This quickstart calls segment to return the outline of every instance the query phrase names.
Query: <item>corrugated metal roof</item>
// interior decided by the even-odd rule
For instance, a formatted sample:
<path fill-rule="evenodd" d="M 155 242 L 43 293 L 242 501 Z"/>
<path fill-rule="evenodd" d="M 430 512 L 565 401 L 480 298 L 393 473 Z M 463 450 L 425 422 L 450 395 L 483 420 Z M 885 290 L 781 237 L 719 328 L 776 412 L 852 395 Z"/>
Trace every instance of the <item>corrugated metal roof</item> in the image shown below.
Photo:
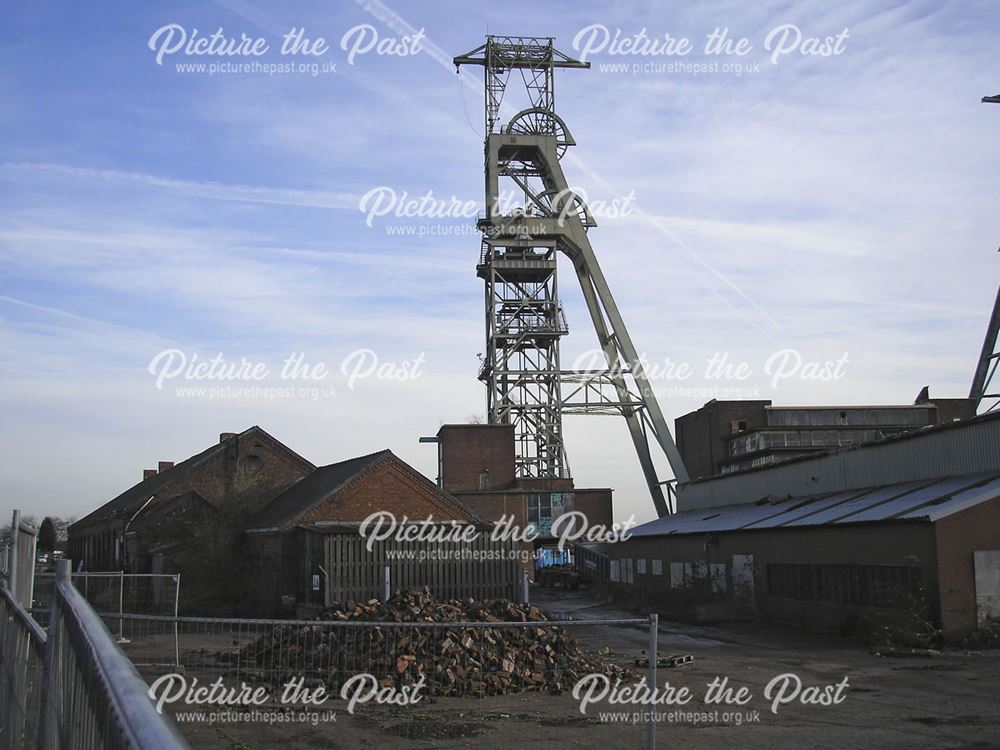
<path fill-rule="evenodd" d="M 942 518 L 964 510 L 996 497 L 1000 494 L 1000 478 L 995 477 L 987 481 L 960 492 L 931 501 L 925 506 L 914 508 L 907 512 L 899 514 L 900 518 L 908 519 L 925 518 L 931 521 L 936 521 Z"/>
<path fill-rule="evenodd" d="M 771 516 L 753 524 L 753 528 L 771 528 L 781 526 L 822 524 L 824 520 L 814 520 L 813 517 L 825 516 L 833 518 L 843 514 L 842 508 L 847 505 L 856 503 L 861 499 L 859 495 L 866 495 L 869 490 L 853 490 L 811 498 L 804 498 L 804 502 L 797 503 L 793 508 L 779 514 Z"/>
<path fill-rule="evenodd" d="M 728 532 L 746 530 L 807 527 L 840 524 L 885 522 L 895 520 L 935 521 L 988 500 L 1000 497 L 1000 472 L 983 472 L 931 481 L 907 482 L 858 490 L 809 496 L 773 501 L 769 500 L 686 511 L 657 519 L 632 530 L 631 535 L 637 537 Z"/>

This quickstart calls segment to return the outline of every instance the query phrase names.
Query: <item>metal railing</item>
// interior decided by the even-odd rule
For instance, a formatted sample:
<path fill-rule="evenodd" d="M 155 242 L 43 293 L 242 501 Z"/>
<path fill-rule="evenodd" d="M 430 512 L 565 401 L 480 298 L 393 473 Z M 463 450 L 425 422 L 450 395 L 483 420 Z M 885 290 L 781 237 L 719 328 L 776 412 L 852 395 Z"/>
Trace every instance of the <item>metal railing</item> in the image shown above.
<path fill-rule="evenodd" d="M 180 574 L 142 574 L 118 572 L 73 572 L 71 581 L 95 611 L 139 614 L 176 615 L 178 611 L 180 580 Z M 45 627 L 53 599 L 55 573 L 35 573 L 34 599 L 30 614 Z"/>
<path fill-rule="evenodd" d="M 148 688 L 124 653 L 118 647 L 102 621 L 71 582 L 69 560 L 58 561 L 47 634 L 17 600 L 16 587 L 0 586 L 0 750 L 35 747 L 42 750 L 126 748 L 162 750 L 189 747 L 170 720 L 157 712 L 148 694 Z M 23 534 L 14 537 L 9 559 L 23 559 L 17 547 L 27 545 Z"/>
<path fill-rule="evenodd" d="M 478 747 L 505 746 L 506 734 L 495 732 L 497 717 L 530 723 L 529 732 L 585 731 L 588 737 L 626 747 L 655 747 L 655 720 L 652 715 L 619 725 L 582 714 L 572 688 L 583 676 L 601 672 L 613 680 L 656 682 L 656 658 L 648 658 L 648 671 L 628 654 L 628 649 L 656 654 L 657 624 L 655 615 L 647 619 L 516 621 L 524 613 L 500 602 L 499 609 L 478 611 L 475 622 L 392 622 L 355 619 L 305 620 L 257 620 L 111 612 L 98 614 L 73 583 L 70 560 L 60 560 L 53 583 L 47 635 L 8 589 L 0 591 L 0 748 L 36 748 L 43 750 L 189 747 L 169 716 L 158 712 L 143 678 L 172 671 L 207 684 L 214 680 L 270 687 L 277 692 L 293 678 L 328 686 L 333 694 L 356 675 L 369 675 L 382 688 L 405 688 L 426 680 L 427 701 L 404 711 L 393 706 L 363 705 L 359 717 L 341 715 L 361 738 L 375 731 L 416 740 L 478 736 Z M 256 742 L 261 727 L 248 722 L 242 730 L 227 724 L 227 739 Z M 177 721 L 212 722 L 211 715 L 193 718 L 181 708 L 173 712 Z M 455 602 L 441 602 L 438 617 L 451 605 L 456 613 L 466 611 Z M 540 718 L 535 706 L 544 706 L 549 714 Z M 339 732 L 344 721 L 329 730 Z"/>
<path fill-rule="evenodd" d="M 166 672 L 177 672 L 204 685 L 221 679 L 226 686 L 265 686 L 276 696 L 292 680 L 302 679 L 306 685 L 325 685 L 335 701 L 346 681 L 359 674 L 372 675 L 381 687 L 405 688 L 425 676 L 424 694 L 434 700 L 406 713 L 375 714 L 391 734 L 419 739 L 420 725 L 437 727 L 446 737 L 460 725 L 486 726 L 511 704 L 523 706 L 524 696 L 537 695 L 549 703 L 558 700 L 557 714 L 547 719 L 557 725 L 585 724 L 590 737 L 602 734 L 622 747 L 654 747 L 655 722 L 652 716 L 630 724 L 601 724 L 595 715 L 582 716 L 572 692 L 575 683 L 589 673 L 606 670 L 612 681 L 646 679 L 651 686 L 656 684 L 656 659 L 650 659 L 648 668 L 635 669 L 632 658 L 623 656 L 620 646 L 627 639 L 634 651 L 656 653 L 657 618 L 601 620 L 554 620 L 535 622 L 408 622 L 344 620 L 302 620 L 177 617 L 101 613 L 110 630 L 124 633 L 123 650 L 136 663 L 166 663 L 178 652 L 178 669 L 142 671 L 149 681 Z M 233 741 L 254 739 L 249 735 L 228 737 Z M 480 738 L 479 747 L 492 747 L 489 739 Z M 340 716 L 338 728 L 351 717 Z"/>
<path fill-rule="evenodd" d="M 32 602 L 36 545 L 38 530 L 20 520 L 20 510 L 14 510 L 12 520 L 5 578 L 7 587 L 23 608 L 30 608 Z"/>
<path fill-rule="evenodd" d="M 20 605 L 8 589 L 0 587 L 0 749 L 33 747 L 37 742 L 38 722 L 38 710 L 41 694 L 46 641 L 45 633 Z"/>
<path fill-rule="evenodd" d="M 64 748 L 140 748 L 144 750 L 186 748 L 187 744 L 170 721 L 157 712 L 148 695 L 148 688 L 130 661 L 115 643 L 103 622 L 71 582 L 69 561 L 58 562 L 52 611 L 49 626 L 39 726 L 38 750 L 60 750 Z"/>

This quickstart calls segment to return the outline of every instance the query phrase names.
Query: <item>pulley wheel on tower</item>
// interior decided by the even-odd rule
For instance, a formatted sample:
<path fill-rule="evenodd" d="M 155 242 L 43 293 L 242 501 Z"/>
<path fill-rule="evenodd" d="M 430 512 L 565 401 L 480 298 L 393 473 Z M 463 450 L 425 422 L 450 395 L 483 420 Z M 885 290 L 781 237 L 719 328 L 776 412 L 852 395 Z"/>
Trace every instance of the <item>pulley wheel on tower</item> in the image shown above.
<path fill-rule="evenodd" d="M 593 219 L 585 202 L 578 194 L 570 190 L 557 191 L 553 189 L 544 191 L 535 196 L 535 201 L 542 207 L 545 214 L 553 218 L 570 217 L 575 217 L 579 219 L 585 231 L 597 225 L 596 221 Z"/>
<path fill-rule="evenodd" d="M 569 146 L 576 144 L 566 125 L 558 115 L 546 109 L 539 107 L 533 107 L 520 112 L 511 119 L 505 130 L 506 134 L 541 135 L 555 136 L 557 156 L 561 159 Z"/>

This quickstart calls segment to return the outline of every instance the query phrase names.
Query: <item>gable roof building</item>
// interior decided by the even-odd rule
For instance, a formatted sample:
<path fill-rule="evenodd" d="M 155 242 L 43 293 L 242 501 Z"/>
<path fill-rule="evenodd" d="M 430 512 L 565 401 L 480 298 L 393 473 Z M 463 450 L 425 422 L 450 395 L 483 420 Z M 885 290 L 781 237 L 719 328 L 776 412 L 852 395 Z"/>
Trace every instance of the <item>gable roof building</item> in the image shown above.
<path fill-rule="evenodd" d="M 289 603 L 309 607 L 350 600 L 364 600 L 380 595 L 386 565 L 391 565 L 394 587 L 411 588 L 429 585 L 442 594 L 491 598 L 514 596 L 519 579 L 513 541 L 490 539 L 492 524 L 387 449 L 317 468 L 257 426 L 238 434 L 223 433 L 218 443 L 176 464 L 161 462 L 158 470 L 144 472 L 144 479 L 70 526 L 70 555 L 88 571 L 125 571 L 135 573 L 181 573 L 186 583 L 181 588 L 181 607 L 196 614 L 287 612 Z M 399 523 L 431 521 L 475 527 L 474 541 L 402 542 L 381 539 L 372 550 L 358 531 L 362 521 L 375 512 L 390 512 Z M 389 560 L 389 548 L 415 552 L 413 559 Z"/>
<path fill-rule="evenodd" d="M 142 480 L 71 525 L 69 529 L 70 554 L 73 560 L 88 570 L 127 570 L 131 572 L 148 572 L 151 564 L 148 546 L 142 539 L 143 533 L 153 533 L 156 519 L 176 515 L 167 510 L 176 508 L 179 498 L 192 495 L 208 508 L 238 516 L 250 517 L 277 494 L 315 469 L 313 464 L 283 444 L 257 425 L 239 433 L 221 433 L 219 442 L 178 463 L 160 461 L 158 470 L 146 470 Z"/>
<path fill-rule="evenodd" d="M 431 517 L 436 520 L 480 524 L 487 523 L 484 519 L 386 449 L 367 455 L 320 467 L 277 496 L 258 513 L 247 526 L 249 532 L 269 532 L 286 530 L 296 526 L 335 524 L 358 524 L 371 514 L 380 511 L 390 511 L 399 519 L 422 520 Z"/>
<path fill-rule="evenodd" d="M 258 611 L 287 611 L 294 603 L 303 614 L 313 608 L 382 596 L 386 570 L 393 588 L 409 589 L 429 586 L 440 595 L 482 598 L 512 597 L 520 579 L 512 540 L 493 540 L 489 532 L 492 524 L 389 451 L 385 450 L 318 468 L 274 498 L 247 525 L 247 541 L 254 567 Z M 399 524 L 429 521 L 475 528 L 474 541 L 400 541 L 393 536 L 388 539 L 367 539 L 359 532 L 363 521 L 375 512 L 390 512 Z"/>

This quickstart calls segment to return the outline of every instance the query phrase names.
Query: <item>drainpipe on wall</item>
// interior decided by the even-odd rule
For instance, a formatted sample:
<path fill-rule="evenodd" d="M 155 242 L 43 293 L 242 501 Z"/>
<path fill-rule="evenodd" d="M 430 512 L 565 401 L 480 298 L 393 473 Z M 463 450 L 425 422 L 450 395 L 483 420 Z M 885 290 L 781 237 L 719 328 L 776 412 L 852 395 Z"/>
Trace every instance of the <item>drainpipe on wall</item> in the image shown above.
<path fill-rule="evenodd" d="M 129 527 L 138 515 L 147 507 L 150 502 L 154 500 L 155 495 L 151 495 L 142 505 L 130 519 L 126 523 L 123 528 L 122 537 L 121 541 L 123 548 L 125 548 L 127 535 Z M 125 556 L 125 549 L 123 549 L 123 559 Z"/>

